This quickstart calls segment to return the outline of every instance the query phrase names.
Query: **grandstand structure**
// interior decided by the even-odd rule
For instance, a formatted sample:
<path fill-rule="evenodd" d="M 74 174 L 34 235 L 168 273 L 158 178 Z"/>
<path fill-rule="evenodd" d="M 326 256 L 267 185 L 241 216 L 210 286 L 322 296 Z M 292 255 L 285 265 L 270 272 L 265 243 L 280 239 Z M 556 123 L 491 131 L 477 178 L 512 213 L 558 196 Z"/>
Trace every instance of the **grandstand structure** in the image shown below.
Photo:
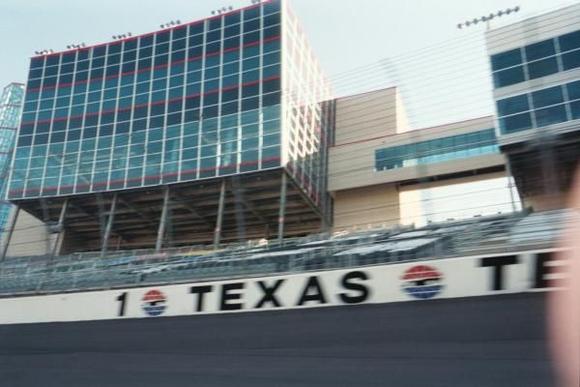
<path fill-rule="evenodd" d="M 152 250 L 125 251 L 111 254 L 104 258 L 97 253 L 81 253 L 56 257 L 51 260 L 47 257 L 20 257 L 7 261 L 0 275 L 0 295 L 30 294 L 147 286 L 270 275 L 282 275 L 317 270 L 330 270 L 380 264 L 386 264 L 475 255 L 519 252 L 534 249 L 550 249 L 555 247 L 561 230 L 573 219 L 574 213 L 564 210 L 528 214 L 524 212 L 505 214 L 432 224 L 422 228 L 380 226 L 333 233 L 314 234 L 307 237 L 287 238 L 282 246 L 276 243 L 232 244 L 219 251 L 200 246 L 169 250 L 159 253 Z"/>
<path fill-rule="evenodd" d="M 48 226 L 50 253 L 102 250 L 103 255 L 110 249 L 161 248 L 199 243 L 213 244 L 260 237 L 303 235 L 320 230 L 328 221 L 328 199 L 326 191 L 326 150 L 330 135 L 329 106 L 319 101 L 330 101 L 330 88 L 296 20 L 284 1 L 272 0 L 175 27 L 94 46 L 32 57 L 24 109 L 10 179 L 7 199 Z M 7 255 L 19 254 L 13 248 Z"/>
<path fill-rule="evenodd" d="M 0 294 L 51 292 L 150 285 L 340 268 L 491 253 L 504 253 L 553 247 L 572 214 L 561 209 L 577 162 L 580 95 L 580 8 L 579 4 L 486 32 L 496 113 L 428 127 L 412 127 L 399 85 L 376 88 L 367 92 L 336 98 L 286 1 L 271 0 L 199 21 L 109 43 L 32 58 L 23 117 L 11 171 L 8 199 L 22 209 L 20 217 L 13 218 L 0 262 Z M 511 182 L 513 176 L 525 210 L 519 211 L 519 198 L 511 196 L 511 213 L 479 214 L 468 219 L 433 222 L 424 227 L 403 224 L 402 195 L 411 190 L 501 179 Z M 22 215 L 34 218 L 44 234 L 38 243 L 21 239 L 39 229 L 21 224 Z M 33 254 L 28 252 L 31 245 L 43 247 Z M 429 200 L 420 199 L 412 205 L 419 207 Z M 468 200 L 459 193 L 454 200 Z"/>

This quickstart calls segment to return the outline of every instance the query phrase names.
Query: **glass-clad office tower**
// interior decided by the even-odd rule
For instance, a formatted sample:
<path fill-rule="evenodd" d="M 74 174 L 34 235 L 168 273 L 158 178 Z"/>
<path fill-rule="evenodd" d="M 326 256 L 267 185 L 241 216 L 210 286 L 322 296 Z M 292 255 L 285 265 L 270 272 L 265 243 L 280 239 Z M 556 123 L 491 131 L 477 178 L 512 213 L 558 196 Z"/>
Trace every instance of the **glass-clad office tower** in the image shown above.
<path fill-rule="evenodd" d="M 95 249 L 104 244 L 126 248 L 178 245 L 276 235 L 276 233 L 299 234 L 318 229 L 326 213 L 325 179 L 328 114 L 322 103 L 330 98 L 329 88 L 297 22 L 283 0 L 272 0 L 202 20 L 147 34 L 95 46 L 31 58 L 24 108 L 10 180 L 9 199 L 44 221 L 64 223 L 65 250 Z"/>
<path fill-rule="evenodd" d="M 24 90 L 24 85 L 19 83 L 11 83 L 3 89 L 0 99 L 0 233 L 3 231 L 12 209 L 12 205 L 4 199 L 6 194 L 11 156 L 15 143 L 16 133 L 20 120 L 22 109 Z"/>
<path fill-rule="evenodd" d="M 565 206 L 565 196 L 560 193 L 567 192 L 579 161 L 580 146 L 580 3 L 569 6 L 487 32 L 487 42 L 493 79 L 497 118 L 497 136 L 501 150 L 508 158 L 511 169 L 525 206 L 539 210 L 557 208 Z"/>

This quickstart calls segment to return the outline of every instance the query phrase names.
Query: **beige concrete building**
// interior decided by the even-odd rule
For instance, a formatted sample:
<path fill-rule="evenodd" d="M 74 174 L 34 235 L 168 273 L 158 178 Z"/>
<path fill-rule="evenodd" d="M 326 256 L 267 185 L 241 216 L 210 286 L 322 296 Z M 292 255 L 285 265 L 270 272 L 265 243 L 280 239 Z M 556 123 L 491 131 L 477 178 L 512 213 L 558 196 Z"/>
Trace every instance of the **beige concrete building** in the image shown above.
<path fill-rule="evenodd" d="M 482 180 L 505 176 L 505 159 L 499 152 L 495 141 L 493 117 L 486 117 L 418 130 L 409 130 L 401 97 L 396 87 L 336 100 L 335 141 L 329 152 L 329 190 L 334 200 L 334 229 L 338 229 L 376 224 L 394 225 L 401 222 L 400 191 L 410 186 L 417 187 L 437 180 L 441 184 L 453 184 L 466 181 Z"/>

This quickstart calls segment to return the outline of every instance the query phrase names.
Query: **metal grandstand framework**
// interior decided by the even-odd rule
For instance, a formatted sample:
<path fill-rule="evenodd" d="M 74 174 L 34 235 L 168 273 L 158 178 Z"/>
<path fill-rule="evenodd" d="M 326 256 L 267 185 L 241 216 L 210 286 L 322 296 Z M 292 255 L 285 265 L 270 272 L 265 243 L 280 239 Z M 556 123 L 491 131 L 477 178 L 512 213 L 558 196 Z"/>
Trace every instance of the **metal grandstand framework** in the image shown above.
<path fill-rule="evenodd" d="M 54 233 L 63 234 L 54 244 L 53 255 L 74 251 L 91 251 L 100 250 L 103 255 L 112 250 L 138 249 L 155 247 L 158 252 L 163 248 L 201 244 L 213 244 L 217 248 L 221 243 L 260 238 L 306 235 L 320 230 L 322 215 L 317 207 L 303 192 L 291 176 L 283 168 L 251 174 L 245 174 L 199 182 L 162 186 L 131 190 L 29 201 L 16 202 L 20 208 L 40 219 L 49 226 Z"/>

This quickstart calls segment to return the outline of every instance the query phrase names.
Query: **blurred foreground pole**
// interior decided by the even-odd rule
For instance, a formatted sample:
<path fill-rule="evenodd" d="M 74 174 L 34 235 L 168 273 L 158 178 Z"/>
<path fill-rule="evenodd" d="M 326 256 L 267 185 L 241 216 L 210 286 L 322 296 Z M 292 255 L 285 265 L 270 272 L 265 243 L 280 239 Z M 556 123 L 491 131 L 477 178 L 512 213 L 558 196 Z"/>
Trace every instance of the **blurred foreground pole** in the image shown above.
<path fill-rule="evenodd" d="M 565 233 L 561 245 L 569 249 L 560 253 L 560 259 L 567 260 L 567 281 L 563 290 L 553 291 L 549 297 L 549 323 L 551 346 L 560 387 L 580 387 L 580 170 L 578 170 L 569 201 L 569 209 L 575 215 L 572 223 Z"/>

